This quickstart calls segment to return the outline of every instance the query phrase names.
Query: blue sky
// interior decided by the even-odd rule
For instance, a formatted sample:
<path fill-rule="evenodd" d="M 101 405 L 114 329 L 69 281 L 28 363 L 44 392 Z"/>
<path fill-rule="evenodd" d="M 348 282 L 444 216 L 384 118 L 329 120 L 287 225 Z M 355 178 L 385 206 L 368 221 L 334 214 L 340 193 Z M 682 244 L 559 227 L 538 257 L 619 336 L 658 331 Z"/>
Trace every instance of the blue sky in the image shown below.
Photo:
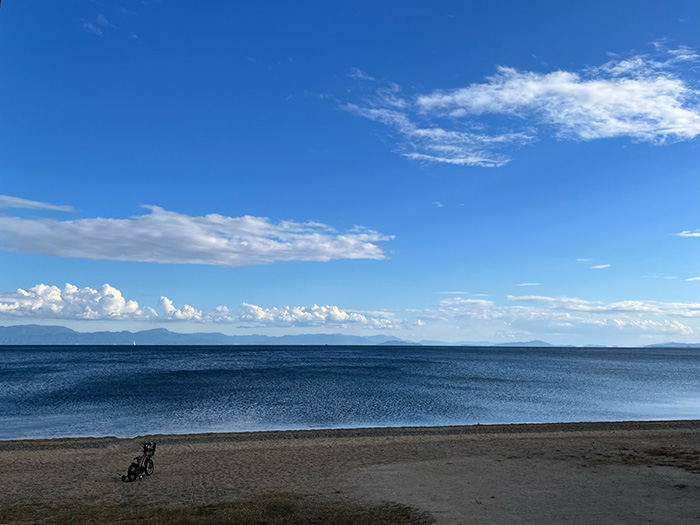
<path fill-rule="evenodd" d="M 699 279 L 698 78 L 698 2 L 384 2 L 221 3 L 195 11 L 188 2 L 75 1 L 58 3 L 28 1 L 3 5 L 0 15 L 0 287 L 0 324 L 62 324 L 78 330 L 138 330 L 161 326 L 177 331 L 280 334 L 322 332 L 395 335 L 409 340 L 510 341 L 541 339 L 560 344 L 645 344 L 667 341 L 697 342 L 700 331 Z"/>

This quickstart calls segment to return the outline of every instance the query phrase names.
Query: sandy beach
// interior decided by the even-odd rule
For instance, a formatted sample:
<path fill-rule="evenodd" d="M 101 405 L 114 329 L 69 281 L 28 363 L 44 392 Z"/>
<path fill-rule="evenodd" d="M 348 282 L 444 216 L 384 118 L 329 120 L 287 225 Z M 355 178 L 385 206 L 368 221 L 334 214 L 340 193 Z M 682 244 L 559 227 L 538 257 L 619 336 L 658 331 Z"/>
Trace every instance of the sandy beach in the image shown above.
<path fill-rule="evenodd" d="M 102 506 L 156 505 L 166 507 L 214 505 L 272 493 L 289 492 L 322 501 L 352 501 L 367 504 L 394 502 L 427 512 L 438 524 L 491 523 L 700 523 L 700 421 L 630 422 L 331 430 L 145 436 L 132 439 L 96 438 L 0 441 L 0 521 L 21 522 L 9 509 L 50 507 L 63 505 Z M 120 478 L 144 441 L 158 442 L 154 476 L 126 484 Z"/>

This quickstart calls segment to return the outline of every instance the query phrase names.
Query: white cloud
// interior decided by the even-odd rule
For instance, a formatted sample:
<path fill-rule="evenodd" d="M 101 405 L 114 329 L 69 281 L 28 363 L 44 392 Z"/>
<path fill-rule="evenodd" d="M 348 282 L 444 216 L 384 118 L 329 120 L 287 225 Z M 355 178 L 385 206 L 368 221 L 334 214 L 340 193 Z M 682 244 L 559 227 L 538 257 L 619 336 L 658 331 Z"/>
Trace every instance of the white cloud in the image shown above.
<path fill-rule="evenodd" d="M 16 197 L 4 195 L 0 195 L 0 208 L 31 209 L 40 210 L 57 211 L 70 212 L 74 211 L 73 206 L 63 205 L 57 205 Z"/>
<path fill-rule="evenodd" d="M 459 165 L 491 167 L 503 166 L 511 157 L 495 152 L 497 148 L 509 145 L 525 144 L 533 139 L 532 135 L 526 132 L 508 133 L 497 135 L 488 135 L 467 131 L 447 130 L 435 125 L 423 127 L 412 121 L 400 102 L 392 100 L 388 103 L 383 97 L 381 101 L 400 107 L 382 108 L 363 107 L 353 104 L 343 106 L 348 110 L 371 120 L 383 123 L 393 128 L 403 139 L 399 154 L 411 159 L 432 162 L 441 162 Z"/>
<path fill-rule="evenodd" d="M 179 308 L 167 296 L 161 296 L 156 308 L 140 305 L 137 301 L 124 299 L 121 291 L 106 283 L 97 289 L 88 287 L 80 288 L 68 283 L 62 288 L 41 283 L 26 290 L 21 288 L 14 292 L 0 295 L 0 315 L 11 317 L 72 320 L 114 320 L 190 322 L 228 324 L 238 327 L 359 327 L 365 329 L 396 329 L 404 326 L 404 322 L 388 312 L 353 311 L 330 305 L 292 306 L 266 308 L 243 302 L 237 310 L 222 305 L 205 311 L 186 304 Z"/>
<path fill-rule="evenodd" d="M 655 143 L 692 139 L 700 133 L 700 116 L 694 106 L 698 94 L 679 78 L 653 67 L 647 58 L 639 56 L 626 60 L 610 62 L 586 77 L 579 73 L 560 71 L 544 74 L 518 71 L 507 67 L 499 67 L 495 76 L 489 78 L 487 83 L 473 85 L 457 90 L 435 92 L 418 98 L 418 105 L 425 111 L 452 111 L 459 109 L 470 115 L 497 114 L 531 118 L 543 125 L 551 126 L 559 137 L 585 140 L 625 136 Z"/>
<path fill-rule="evenodd" d="M 456 89 L 438 90 L 413 96 L 402 95 L 400 87 L 394 84 L 357 104 L 345 104 L 346 109 L 371 120 L 387 125 L 399 135 L 398 152 L 409 159 L 469 166 L 498 167 L 510 161 L 509 153 L 514 148 L 534 141 L 537 134 L 550 133 L 561 139 L 588 140 L 621 137 L 657 144 L 693 139 L 700 134 L 700 114 L 698 110 L 698 91 L 680 75 L 679 66 L 697 55 L 688 48 L 669 49 L 657 45 L 656 54 L 615 58 L 598 67 L 590 67 L 578 71 L 528 72 L 500 66 L 495 74 L 483 82 Z M 496 127 L 485 116 L 499 116 L 499 127 L 505 119 L 510 128 Z"/>
<path fill-rule="evenodd" d="M 602 264 L 598 265 L 594 265 L 589 268 L 593 269 L 605 269 L 611 267 L 611 265 L 609 264 Z"/>
<path fill-rule="evenodd" d="M 178 307 L 167 296 L 161 296 L 155 308 L 125 298 L 121 291 L 107 284 L 97 288 L 79 287 L 67 283 L 64 288 L 40 284 L 30 288 L 0 295 L 0 316 L 28 319 L 99 320 L 216 324 L 245 329 L 272 329 L 309 327 L 323 329 L 356 330 L 403 330 L 409 338 L 417 333 L 433 332 L 439 338 L 448 339 L 447 333 L 468 334 L 470 339 L 519 340 L 538 338 L 548 340 L 552 337 L 568 342 L 582 338 L 584 343 L 596 340 L 607 342 L 614 340 L 659 342 L 659 338 L 677 336 L 686 339 L 696 336 L 700 330 L 700 303 L 688 303 L 629 300 L 611 302 L 593 301 L 574 297 L 524 296 L 508 296 L 509 304 L 502 306 L 491 300 L 459 297 L 446 298 L 430 309 L 403 310 L 404 320 L 397 312 L 349 310 L 329 305 L 266 307 L 248 303 L 232 308 L 225 306 L 202 309 L 189 305 Z"/>
<path fill-rule="evenodd" d="M 687 281 L 700 281 L 700 277 L 692 277 L 694 278 L 689 278 L 685 280 Z"/>
<path fill-rule="evenodd" d="M 373 313 L 344 310 L 337 307 L 328 305 L 324 306 L 314 305 L 312 307 L 298 306 L 278 308 L 264 308 L 257 305 L 242 303 L 243 311 L 236 321 L 247 326 L 346 326 L 351 325 L 360 326 L 364 328 L 373 328 L 390 329 L 399 328 L 403 323 L 387 313 Z"/>
<path fill-rule="evenodd" d="M 628 340 L 657 335 L 667 337 L 674 335 L 688 337 L 699 332 L 700 303 L 664 303 L 652 301 L 622 301 L 606 303 L 568 297 L 524 296 L 507 296 L 511 302 L 525 303 L 525 306 L 517 305 L 500 306 L 491 301 L 480 301 L 454 298 L 441 301 L 436 309 L 420 312 L 420 318 L 431 321 L 431 326 L 453 326 L 473 337 L 488 338 L 501 337 L 505 339 L 522 338 L 562 338 L 571 342 L 573 338 L 578 338 L 611 340 L 622 337 Z"/>
<path fill-rule="evenodd" d="M 696 237 L 700 237 L 700 230 L 696 230 L 692 231 L 687 230 L 674 234 L 673 235 L 681 237 L 691 238 Z"/>
<path fill-rule="evenodd" d="M 121 291 L 107 284 L 95 289 L 88 287 L 80 288 L 71 284 L 66 284 L 64 288 L 39 284 L 28 289 L 19 288 L 16 292 L 0 295 L 0 314 L 13 316 L 58 319 L 84 319 L 88 320 L 105 319 L 136 319 L 149 317 L 150 312 L 142 310 L 136 301 L 127 300 L 123 297 Z"/>
<path fill-rule="evenodd" d="M 448 315 L 459 314 L 467 315 L 473 318 L 485 319 L 489 317 L 493 314 L 497 316 L 498 309 L 493 301 L 482 299 L 469 299 L 458 297 L 439 301 L 438 311 L 442 313 L 448 313 Z"/>
<path fill-rule="evenodd" d="M 685 318 L 696 318 L 700 316 L 700 303 L 685 303 L 629 300 L 606 303 L 571 297 L 525 296 L 512 296 L 507 296 L 509 301 L 542 305 L 553 310 L 569 312 L 583 312 L 595 314 L 647 314 L 680 317 Z"/>
<path fill-rule="evenodd" d="M 525 282 L 527 283 L 522 283 L 515 285 L 520 287 L 533 286 L 541 286 L 542 283 L 530 282 Z"/>
<path fill-rule="evenodd" d="M 198 321 L 203 320 L 202 311 L 198 310 L 191 306 L 186 304 L 180 309 L 173 306 L 173 301 L 164 296 L 161 296 L 159 302 L 159 306 L 163 311 L 165 317 L 170 320 L 181 321 Z"/>
<path fill-rule="evenodd" d="M 355 79 L 369 81 L 373 81 L 376 79 L 370 75 L 364 72 L 358 68 L 352 68 L 349 73 L 348 76 Z"/>
<path fill-rule="evenodd" d="M 434 205 L 439 208 L 445 207 L 445 204 L 444 204 L 439 201 L 434 201 Z"/>
<path fill-rule="evenodd" d="M 231 217 L 215 214 L 203 216 L 191 216 L 165 210 L 157 206 L 145 206 L 150 213 L 125 219 L 105 218 L 89 218 L 74 220 L 32 219 L 10 216 L 0 216 L 0 249 L 22 253 L 104 260 L 144 262 L 172 264 L 199 264 L 233 266 L 270 263 L 282 261 L 329 261 L 335 259 L 385 259 L 385 253 L 376 243 L 394 238 L 368 229 L 357 227 L 345 233 L 335 232 L 331 227 L 315 222 L 273 221 L 267 218 L 249 216 Z"/>
<path fill-rule="evenodd" d="M 588 258 L 577 258 L 576 261 L 579 262 L 589 262 L 593 260 L 589 258 Z"/>

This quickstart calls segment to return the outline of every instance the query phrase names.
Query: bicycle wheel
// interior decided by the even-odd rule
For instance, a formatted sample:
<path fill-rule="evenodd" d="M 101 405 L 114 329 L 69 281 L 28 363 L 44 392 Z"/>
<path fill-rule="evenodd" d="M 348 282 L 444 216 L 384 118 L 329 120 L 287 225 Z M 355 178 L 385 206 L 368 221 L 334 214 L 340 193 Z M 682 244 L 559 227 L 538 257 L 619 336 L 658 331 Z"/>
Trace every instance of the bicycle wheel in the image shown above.
<path fill-rule="evenodd" d="M 148 477 L 149 476 L 154 472 L 154 464 L 152 460 L 153 459 L 148 458 L 145 462 L 145 473 Z"/>
<path fill-rule="evenodd" d="M 128 468 L 127 477 L 129 481 L 135 481 L 137 477 L 138 473 L 138 466 L 136 463 L 132 463 Z"/>

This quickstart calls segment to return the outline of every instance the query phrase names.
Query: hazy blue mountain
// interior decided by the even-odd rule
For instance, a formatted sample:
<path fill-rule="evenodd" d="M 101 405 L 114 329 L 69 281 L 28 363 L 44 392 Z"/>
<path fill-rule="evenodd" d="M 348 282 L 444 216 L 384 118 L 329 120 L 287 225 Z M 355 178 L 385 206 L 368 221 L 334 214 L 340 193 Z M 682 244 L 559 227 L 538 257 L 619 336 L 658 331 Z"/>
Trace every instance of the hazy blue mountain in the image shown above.
<path fill-rule="evenodd" d="M 498 343 L 493 346 L 506 347 L 549 347 L 554 346 L 549 343 L 539 340 L 532 340 L 534 341 L 522 342 L 518 342 Z"/>
<path fill-rule="evenodd" d="M 447 342 L 440 341 L 434 340 L 422 340 L 418 343 L 425 346 L 472 346 L 476 347 L 493 346 L 495 343 L 484 341 L 469 341 Z"/>
<path fill-rule="evenodd" d="M 232 336 L 219 333 L 178 333 L 162 328 L 133 332 L 126 331 L 116 332 L 101 331 L 97 332 L 78 332 L 62 326 L 21 325 L 17 326 L 0 327 L 0 345 L 130 345 L 135 343 L 139 345 L 374 345 L 386 343 L 393 344 L 416 344 L 400 340 L 392 336 L 379 335 L 373 336 L 356 336 L 340 334 L 312 334 L 290 335 L 275 337 L 260 335 L 248 335 Z"/>
<path fill-rule="evenodd" d="M 529 347 L 552 347 L 549 343 L 539 340 L 525 342 L 497 343 L 483 341 L 473 342 L 448 342 L 428 340 L 417 342 L 401 340 L 393 336 L 382 335 L 368 336 L 355 336 L 336 333 L 330 334 L 307 334 L 279 336 L 275 337 L 262 335 L 237 335 L 233 336 L 220 333 L 180 333 L 161 328 L 132 332 L 128 331 L 112 332 L 108 331 L 88 332 L 78 332 L 62 326 L 24 325 L 0 327 L 0 345 L 131 345 L 135 343 L 139 345 L 381 345 L 464 346 Z M 652 348 L 700 348 L 700 344 L 669 342 L 646 346 Z M 590 345 L 598 347 L 602 345 Z"/>
<path fill-rule="evenodd" d="M 685 343 L 669 342 L 664 343 L 660 343 L 656 344 L 646 345 L 647 348 L 700 348 L 700 343 Z"/>

